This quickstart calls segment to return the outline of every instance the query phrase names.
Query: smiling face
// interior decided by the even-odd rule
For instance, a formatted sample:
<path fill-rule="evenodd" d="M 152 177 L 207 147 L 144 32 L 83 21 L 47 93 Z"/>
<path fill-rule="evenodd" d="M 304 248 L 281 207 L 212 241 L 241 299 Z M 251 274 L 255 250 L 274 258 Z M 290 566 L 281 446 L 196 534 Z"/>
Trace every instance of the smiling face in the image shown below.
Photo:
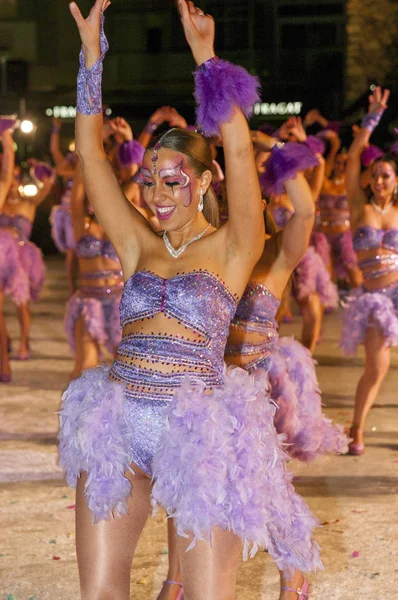
<path fill-rule="evenodd" d="M 333 169 L 334 175 L 337 177 L 342 177 L 345 173 L 345 171 L 347 156 L 345 153 L 340 153 L 338 154 L 337 154 L 334 162 Z"/>
<path fill-rule="evenodd" d="M 370 186 L 374 195 L 376 200 L 385 201 L 391 200 L 393 196 L 395 187 L 398 185 L 398 178 L 394 169 L 393 165 L 388 162 L 380 161 L 373 165 L 371 173 Z"/>
<path fill-rule="evenodd" d="M 161 223 L 164 230 L 171 231 L 180 229 L 197 215 L 201 189 L 205 194 L 211 179 L 211 174 L 207 170 L 202 176 L 198 177 L 192 167 L 189 166 L 187 157 L 183 154 L 166 148 L 160 148 L 157 152 L 156 167 L 154 168 L 154 155 L 153 150 L 147 151 L 144 156 L 143 164 L 140 171 L 140 183 L 143 187 L 143 198 L 151 210 Z"/>

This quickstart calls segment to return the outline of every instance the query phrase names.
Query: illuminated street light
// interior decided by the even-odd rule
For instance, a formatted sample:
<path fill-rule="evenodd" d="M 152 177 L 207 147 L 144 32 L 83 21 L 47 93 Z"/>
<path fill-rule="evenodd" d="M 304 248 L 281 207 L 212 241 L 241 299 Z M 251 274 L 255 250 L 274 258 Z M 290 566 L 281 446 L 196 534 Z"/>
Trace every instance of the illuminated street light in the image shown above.
<path fill-rule="evenodd" d="M 22 185 L 19 187 L 19 191 L 21 195 L 21 196 L 29 198 L 31 198 L 37 195 L 38 191 L 38 189 L 36 185 L 32 183 L 27 183 L 29 184 Z"/>
<path fill-rule="evenodd" d="M 32 133 L 34 126 L 33 122 L 29 120 L 23 120 L 21 124 L 20 128 L 23 133 L 28 134 Z"/>

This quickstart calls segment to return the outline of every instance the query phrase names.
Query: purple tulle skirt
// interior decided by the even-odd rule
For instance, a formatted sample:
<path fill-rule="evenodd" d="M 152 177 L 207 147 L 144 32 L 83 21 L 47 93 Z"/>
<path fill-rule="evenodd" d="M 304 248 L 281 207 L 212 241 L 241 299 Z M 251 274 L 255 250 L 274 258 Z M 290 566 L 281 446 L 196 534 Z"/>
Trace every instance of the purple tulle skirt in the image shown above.
<path fill-rule="evenodd" d="M 348 449 L 348 440 L 341 425 L 336 425 L 322 413 L 321 393 L 317 382 L 313 359 L 309 351 L 294 339 L 284 337 L 279 339 L 271 354 L 271 363 L 268 373 L 271 389 L 271 396 L 277 403 L 278 408 L 275 415 L 275 425 L 278 432 L 286 435 L 287 446 L 286 450 L 291 457 L 304 461 L 309 462 L 327 453 L 346 453 Z"/>
<path fill-rule="evenodd" d="M 335 274 L 337 278 L 348 282 L 350 282 L 349 271 L 358 267 L 358 263 L 357 256 L 353 247 L 352 234 L 351 230 L 347 230 L 334 236 L 327 237 L 331 246 L 333 261 L 333 266 Z"/>
<path fill-rule="evenodd" d="M 21 263 L 19 242 L 7 231 L 0 230 L 0 288 L 5 294 L 10 295 L 11 299 L 18 305 L 25 304 L 30 300 L 30 289 L 28 276 Z"/>
<path fill-rule="evenodd" d="M 340 346 L 346 355 L 356 354 L 357 346 L 364 342 L 366 332 L 369 327 L 378 327 L 385 339 L 385 346 L 398 346 L 398 283 L 393 286 L 371 292 L 367 291 L 362 287 L 352 290 L 346 302 L 343 320 L 343 326 L 340 341 Z"/>
<path fill-rule="evenodd" d="M 321 257 L 325 266 L 329 271 L 331 268 L 331 247 L 327 238 L 323 232 L 312 231 L 310 239 L 310 245 L 314 247 L 314 248 L 317 253 Z"/>
<path fill-rule="evenodd" d="M 30 294 L 30 300 L 37 301 L 38 299 L 45 280 L 45 275 L 46 271 L 41 250 L 32 242 L 28 241 L 24 242 L 19 242 L 19 254 L 21 265 L 28 277 Z"/>
<path fill-rule="evenodd" d="M 336 308 L 338 305 L 338 293 L 337 286 L 332 282 L 330 273 L 324 264 L 320 256 L 312 245 L 307 250 L 304 256 L 295 270 L 295 279 L 293 289 L 293 293 L 297 300 L 300 301 L 313 294 L 318 294 L 324 307 L 327 308 Z"/>
<path fill-rule="evenodd" d="M 292 476 L 286 469 L 287 456 L 273 423 L 276 408 L 265 393 L 267 378 L 265 371 L 255 376 L 235 367 L 225 372 L 225 385 L 220 389 L 207 390 L 201 380 L 187 376 L 181 387 L 156 420 L 161 422 L 161 430 L 154 424 L 156 448 L 150 465 L 154 481 L 152 496 L 154 510 L 160 505 L 174 518 L 179 536 L 193 534 L 192 546 L 199 540 L 211 540 L 211 530 L 216 526 L 232 531 L 242 538 L 245 558 L 254 555 L 260 546 L 267 549 L 274 558 L 279 568 L 288 572 L 296 568 L 305 571 L 322 568 L 318 544 L 312 540 L 312 531 L 319 524 L 302 498 L 295 492 L 291 482 Z M 60 463 L 66 472 L 68 482 L 73 488 L 80 473 L 88 472 L 85 493 L 95 521 L 127 512 L 127 500 L 131 493 L 131 484 L 125 476 L 134 461 L 135 435 L 129 405 L 146 403 L 145 399 L 130 398 L 122 385 L 108 380 L 109 370 L 103 366 L 88 371 L 70 384 L 64 394 L 60 417 Z M 139 425 L 150 444 L 153 434 L 147 420 Z"/>
<path fill-rule="evenodd" d="M 70 211 L 67 207 L 60 205 L 52 208 L 50 219 L 51 225 L 51 232 L 52 238 L 58 250 L 62 253 L 64 253 L 68 250 L 74 250 L 76 245 Z"/>
<path fill-rule="evenodd" d="M 84 321 L 85 326 L 91 338 L 100 345 L 104 346 L 109 353 L 113 355 L 121 340 L 121 334 L 119 308 L 121 298 L 122 290 L 107 296 L 89 296 L 78 291 L 67 301 L 64 324 L 67 335 L 70 348 L 73 353 L 75 352 L 75 328 L 78 317 L 82 316 Z"/>

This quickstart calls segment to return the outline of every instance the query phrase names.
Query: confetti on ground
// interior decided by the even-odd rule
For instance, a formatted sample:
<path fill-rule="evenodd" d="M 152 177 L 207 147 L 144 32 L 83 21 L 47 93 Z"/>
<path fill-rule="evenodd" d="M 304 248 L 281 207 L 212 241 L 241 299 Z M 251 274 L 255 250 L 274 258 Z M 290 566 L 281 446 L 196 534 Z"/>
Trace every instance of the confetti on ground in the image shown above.
<path fill-rule="evenodd" d="M 354 558 L 355 558 L 359 556 L 359 552 L 358 551 L 354 551 L 351 556 Z"/>
<path fill-rule="evenodd" d="M 363 510 L 353 509 L 352 512 L 355 513 L 359 514 L 368 512 L 367 510 Z"/>
<path fill-rule="evenodd" d="M 75 506 L 77 505 L 73 504 L 66 507 L 68 509 L 75 509 Z"/>
<path fill-rule="evenodd" d="M 161 555 L 168 555 L 168 550 L 166 549 L 164 550 L 162 550 Z"/>
<path fill-rule="evenodd" d="M 51 558 L 55 561 L 61 560 L 60 559 L 60 557 L 56 556 L 54 556 Z"/>
<path fill-rule="evenodd" d="M 48 543 L 52 544 L 56 544 L 57 543 L 55 539 L 52 539 L 48 541 L 50 542 Z"/>
<path fill-rule="evenodd" d="M 335 524 L 339 522 L 341 520 L 339 519 L 335 519 L 337 520 L 329 521 L 325 521 L 321 523 L 322 527 L 324 525 Z"/>
<path fill-rule="evenodd" d="M 7 595 L 6 600 L 16 600 L 14 595 Z"/>
<path fill-rule="evenodd" d="M 140 585 L 147 585 L 147 579 L 144 578 L 142 579 L 141 580 L 137 582 Z"/>

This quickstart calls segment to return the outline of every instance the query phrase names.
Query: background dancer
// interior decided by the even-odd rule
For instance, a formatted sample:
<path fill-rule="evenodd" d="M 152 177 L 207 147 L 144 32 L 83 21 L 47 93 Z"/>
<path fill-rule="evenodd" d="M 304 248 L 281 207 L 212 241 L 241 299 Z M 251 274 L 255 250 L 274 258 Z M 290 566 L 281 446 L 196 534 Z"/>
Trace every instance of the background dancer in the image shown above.
<path fill-rule="evenodd" d="M 387 105 L 389 91 L 377 87 L 370 97 L 369 110 L 362 122 L 360 130 L 354 139 L 348 153 L 346 172 L 346 184 L 351 213 L 354 246 L 363 278 L 362 287 L 352 291 L 345 310 L 341 341 L 342 348 L 348 354 L 354 353 L 358 344 L 364 343 L 365 355 L 365 370 L 358 383 L 355 398 L 355 409 L 350 434 L 353 440 L 349 448 L 350 453 L 356 455 L 363 454 L 365 446 L 363 432 L 368 413 L 376 398 L 382 382 L 389 369 L 391 345 L 398 345 L 398 221 L 398 169 L 396 160 L 391 156 L 385 155 L 374 162 L 371 171 L 370 187 L 372 194 L 370 201 L 360 186 L 360 159 L 363 149 L 380 120 Z"/>
<path fill-rule="evenodd" d="M 143 217 L 126 202 L 104 152 L 101 137 L 100 73 L 107 42 L 100 32 L 101 12 L 109 3 L 98 0 L 85 22 L 75 4 L 71 5 L 85 49 L 80 70 L 76 138 L 87 193 L 120 257 L 126 281 L 121 309 L 123 337 L 109 380 L 107 369 L 92 370 L 70 384 L 62 402 L 60 454 L 71 483 L 77 483 L 77 550 L 83 597 L 112 594 L 129 599 L 131 558 L 150 509 L 151 479 L 154 475 L 153 499 L 175 517 L 179 535 L 178 544 L 185 590 L 188 599 L 235 596 L 236 574 L 243 539 L 245 555 L 253 542 L 252 554 L 260 543 L 268 547 L 283 569 L 320 566 L 318 550 L 309 533 L 316 522 L 304 503 L 294 492 L 284 468 L 284 456 L 273 428 L 271 404 L 267 403 L 262 384 L 237 367 L 228 374 L 224 373 L 223 354 L 230 321 L 248 278 L 261 253 L 264 235 L 261 200 L 249 129 L 243 112 L 250 114 L 257 97 L 257 80 L 244 71 L 214 57 L 214 21 L 191 3 L 179 3 L 185 33 L 199 68 L 196 73 L 196 96 L 198 100 L 198 122 L 208 135 L 221 130 L 226 158 L 230 216 L 228 224 L 216 231 L 211 225 L 209 204 L 215 200 L 211 190 L 212 158 L 209 146 L 199 134 L 178 129 L 168 131 L 144 157 L 141 173 L 146 201 L 166 229 L 162 238 L 152 232 Z M 213 477 L 199 467 L 201 461 L 214 461 Z M 270 512 L 274 513 L 280 527 L 268 530 Z M 104 521 L 111 511 L 122 518 Z M 237 452 L 235 444 L 245 447 L 245 456 Z M 235 427 L 222 427 L 234 417 Z M 199 494 L 201 508 L 195 506 Z M 268 468 L 272 455 L 273 469 Z"/>

